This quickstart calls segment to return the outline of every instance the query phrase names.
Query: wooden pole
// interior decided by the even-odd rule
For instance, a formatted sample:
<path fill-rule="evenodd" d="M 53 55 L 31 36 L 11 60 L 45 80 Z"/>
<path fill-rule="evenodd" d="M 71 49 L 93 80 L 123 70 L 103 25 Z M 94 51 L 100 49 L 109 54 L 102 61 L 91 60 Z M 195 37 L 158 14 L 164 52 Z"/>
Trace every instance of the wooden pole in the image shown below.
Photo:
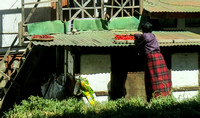
<path fill-rule="evenodd" d="M 113 15 L 113 6 L 111 9 L 111 16 L 110 17 L 114 16 Z M 112 0 L 111 6 L 115 5 L 114 4 L 114 0 Z"/>
<path fill-rule="evenodd" d="M 63 17 L 62 4 L 62 0 L 58 0 L 57 5 L 56 3 L 57 7 L 56 6 L 57 10 L 56 8 L 57 14 L 56 12 L 57 15 L 57 20 L 59 20 L 63 21 Z"/>
<path fill-rule="evenodd" d="M 104 0 L 101 0 L 101 18 L 104 19 L 105 19 L 104 12 Z"/>
<path fill-rule="evenodd" d="M 23 25 L 22 27 L 23 23 L 24 22 L 19 22 L 18 25 L 18 34 L 19 38 L 18 36 L 19 40 L 19 44 L 17 45 L 22 46 L 22 42 L 23 34 Z"/>
<path fill-rule="evenodd" d="M 135 6 L 135 0 L 132 0 L 132 6 Z M 134 16 L 134 8 L 132 8 L 132 16 Z"/>
<path fill-rule="evenodd" d="M 82 18 L 84 18 L 84 11 L 82 9 Z M 83 8 L 83 0 L 81 0 L 81 5 Z"/>
<path fill-rule="evenodd" d="M 93 0 L 94 12 L 94 18 L 96 18 L 96 13 L 98 10 L 96 8 L 96 0 Z"/>
<path fill-rule="evenodd" d="M 124 16 L 123 11 L 124 8 L 122 8 L 121 13 L 121 17 L 123 17 Z M 121 6 L 123 6 L 124 2 L 123 4 L 123 0 L 121 0 Z"/>
<path fill-rule="evenodd" d="M 140 2 L 140 15 L 142 15 L 143 9 L 143 0 L 138 1 Z"/>
<path fill-rule="evenodd" d="M 67 78 L 68 68 L 68 62 L 67 64 L 68 56 L 68 52 L 67 48 L 64 48 L 64 74 L 65 80 Z"/>
<path fill-rule="evenodd" d="M 20 27 L 20 35 L 22 35 L 18 37 L 20 37 L 19 42 L 19 46 L 22 46 L 23 39 L 24 41 L 23 35 L 25 31 L 25 27 L 24 29 L 23 24 L 25 24 L 25 11 L 24 4 L 24 0 L 21 0 L 21 8 L 22 6 L 21 10 L 22 14 L 21 13 L 22 21 L 19 27 Z"/>

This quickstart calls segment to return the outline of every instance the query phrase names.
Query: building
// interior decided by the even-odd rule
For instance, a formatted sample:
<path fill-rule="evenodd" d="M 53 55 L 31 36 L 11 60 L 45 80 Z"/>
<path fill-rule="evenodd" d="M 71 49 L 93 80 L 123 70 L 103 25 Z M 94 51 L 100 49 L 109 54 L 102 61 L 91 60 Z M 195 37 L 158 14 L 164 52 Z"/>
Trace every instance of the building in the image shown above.
<path fill-rule="evenodd" d="M 4 75 L 5 78 L 14 79 L 15 83 L 10 82 L 8 90 L 2 93 L 2 108 L 8 105 L 26 98 L 31 95 L 41 95 L 41 86 L 44 81 L 44 78 L 48 78 L 49 73 L 56 73 L 58 76 L 63 74 L 67 84 L 66 96 L 73 96 L 73 90 L 75 83 L 74 77 L 79 75 L 87 77 L 92 87 L 101 101 L 107 100 L 108 94 L 111 99 L 116 99 L 124 96 L 127 98 L 139 96 L 145 98 L 144 75 L 143 61 L 137 54 L 134 48 L 134 42 L 115 42 L 114 38 L 116 34 L 129 34 L 133 32 L 139 32 L 140 28 L 140 23 L 148 20 L 154 24 L 156 29 L 155 34 L 160 45 L 168 67 L 171 71 L 173 83 L 174 97 L 175 95 L 178 99 L 180 95 L 187 98 L 186 94 L 191 94 L 188 96 L 194 96 L 198 94 L 200 77 L 199 74 L 199 56 L 200 36 L 198 32 L 199 26 L 199 20 L 198 15 L 200 12 L 196 8 L 200 3 L 186 2 L 182 3 L 171 1 L 143 0 L 137 0 L 133 1 L 129 0 L 125 0 L 120 3 L 116 1 L 109 1 L 105 4 L 99 1 L 95 4 L 92 0 L 88 0 L 84 4 L 80 3 L 74 2 L 74 6 L 70 3 L 61 5 L 61 0 L 57 2 L 58 6 L 51 8 L 51 4 L 44 4 L 34 16 L 32 16 L 38 2 L 27 3 L 22 0 L 21 19 L 13 23 L 13 25 L 19 25 L 19 29 L 15 29 L 15 36 L 9 39 L 13 39 L 17 40 L 21 50 L 20 66 L 17 68 L 17 72 L 9 77 Z M 39 34 L 53 34 L 54 40 L 49 42 L 37 41 L 32 41 L 30 36 Z M 23 6 L 33 4 L 33 10 Z M 2 10 L 1 14 L 5 14 L 7 10 Z M 193 28 L 186 27 L 192 25 L 197 26 Z M 2 37 L 7 34 L 3 30 Z M 17 11 L 17 7 L 14 7 L 13 11 Z M 8 47 L 8 51 L 15 48 Z M 163 7 L 159 8 L 161 6 L 168 6 L 168 8 Z M 90 3 L 93 6 L 86 6 Z M 19 8 L 17 15 L 20 15 Z M 13 19 L 19 18 L 16 15 Z M 53 11 L 56 7 L 57 12 Z M 4 40 L 1 47 L 4 46 Z M 3 27 L 7 26 L 2 23 Z M 81 6 L 85 6 L 83 10 Z M 31 11 L 29 15 L 27 11 Z M 7 43 L 7 46 L 12 45 Z M 45 16 L 41 14 L 44 12 Z M 12 68 L 10 74 L 14 69 Z M 17 38 L 14 37 L 18 34 Z M 41 2 L 38 6 L 42 4 Z M 13 28 L 8 28 L 8 30 Z"/>

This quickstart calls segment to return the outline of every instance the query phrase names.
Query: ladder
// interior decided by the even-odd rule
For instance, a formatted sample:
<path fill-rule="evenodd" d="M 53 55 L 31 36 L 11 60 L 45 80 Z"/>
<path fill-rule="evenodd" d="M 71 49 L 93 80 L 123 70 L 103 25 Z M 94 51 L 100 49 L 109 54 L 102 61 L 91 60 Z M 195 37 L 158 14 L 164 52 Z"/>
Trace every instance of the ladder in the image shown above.
<path fill-rule="evenodd" d="M 13 41 L 11 45 L 10 45 L 3 58 L 0 62 L 0 66 L 1 68 L 4 63 L 5 65 L 5 62 L 6 58 L 10 55 L 14 47 L 16 47 L 15 43 L 16 45 L 17 40 L 19 40 L 18 46 L 20 47 L 24 47 L 23 45 L 25 45 L 25 47 L 23 51 L 22 54 L 21 58 L 20 63 L 19 63 L 17 68 L 13 70 L 13 75 L 9 76 L 4 72 L 0 70 L 0 74 L 3 76 L 2 78 L 7 81 L 4 87 L 0 89 L 0 110 L 2 110 L 4 105 L 3 105 L 7 95 L 10 89 L 14 83 L 20 71 L 23 67 L 26 60 L 32 50 L 34 46 L 31 41 L 28 41 L 28 43 L 24 42 L 25 37 L 29 35 L 27 34 L 29 33 L 25 32 L 25 27 L 26 29 L 27 24 L 31 18 L 31 17 L 35 11 L 38 5 L 44 3 L 52 2 L 56 2 L 56 19 L 62 20 L 62 0 L 49 0 L 45 1 L 37 0 L 37 2 L 25 3 L 25 0 L 21 0 L 21 4 L 22 8 L 21 7 L 22 16 L 22 20 L 19 24 L 18 30 L 18 34 Z M 26 19 L 25 17 L 25 5 L 32 5 L 30 4 L 34 5 L 27 17 Z"/>

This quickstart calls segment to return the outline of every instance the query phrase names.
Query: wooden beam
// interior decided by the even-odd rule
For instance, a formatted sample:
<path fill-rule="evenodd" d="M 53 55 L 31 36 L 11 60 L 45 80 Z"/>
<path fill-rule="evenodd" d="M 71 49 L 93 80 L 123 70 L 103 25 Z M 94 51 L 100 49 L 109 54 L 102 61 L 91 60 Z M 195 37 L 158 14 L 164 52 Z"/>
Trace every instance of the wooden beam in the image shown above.
<path fill-rule="evenodd" d="M 1 74 L 8 80 L 10 80 L 10 77 L 6 74 L 4 72 L 0 71 Z"/>
<path fill-rule="evenodd" d="M 86 5 L 91 1 L 89 0 L 83 4 L 83 6 L 80 5 L 77 1 L 78 0 L 74 0 L 76 4 L 80 7 L 79 10 L 80 11 L 78 11 L 72 16 L 71 20 L 75 19 L 76 16 L 82 11 L 84 11 L 91 19 L 92 17 L 85 9 Z"/>
<path fill-rule="evenodd" d="M 173 87 L 172 90 L 173 92 L 184 91 L 196 91 L 200 90 L 200 86 L 190 86 L 186 87 Z"/>
<path fill-rule="evenodd" d="M 94 92 L 96 96 L 108 96 L 108 94 L 109 96 L 108 91 L 96 91 Z"/>
<path fill-rule="evenodd" d="M 79 10 L 81 8 L 76 8 L 78 7 L 74 8 L 62 8 L 62 10 Z M 94 7 L 85 7 L 84 9 L 94 9 Z M 97 9 L 101 9 L 101 7 L 95 7 Z"/>
<path fill-rule="evenodd" d="M 115 17 L 121 12 L 119 11 L 123 12 L 123 10 L 125 7 L 125 6 L 129 1 L 130 0 L 126 0 L 123 4 L 122 6 L 121 4 L 121 8 L 115 13 L 113 17 Z"/>
<path fill-rule="evenodd" d="M 27 5 L 36 4 L 44 3 L 53 2 L 58 2 L 58 0 L 49 0 L 47 1 L 41 1 L 39 2 L 40 1 L 36 2 L 24 3 L 23 1 L 23 5 Z"/>

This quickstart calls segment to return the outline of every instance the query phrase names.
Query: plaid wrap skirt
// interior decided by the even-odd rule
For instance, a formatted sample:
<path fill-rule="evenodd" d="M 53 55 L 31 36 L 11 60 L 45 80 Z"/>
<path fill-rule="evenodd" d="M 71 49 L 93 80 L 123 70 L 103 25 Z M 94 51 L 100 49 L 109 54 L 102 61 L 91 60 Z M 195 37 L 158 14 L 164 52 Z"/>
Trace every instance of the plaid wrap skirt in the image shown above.
<path fill-rule="evenodd" d="M 149 54 L 148 53 L 146 63 L 147 61 L 146 67 L 147 65 L 145 72 L 145 83 L 147 98 L 148 102 L 152 97 L 165 96 L 170 95 L 171 91 L 172 82 L 171 81 L 171 75 L 167 67 L 164 59 L 161 53 L 157 52 L 153 52 Z"/>

